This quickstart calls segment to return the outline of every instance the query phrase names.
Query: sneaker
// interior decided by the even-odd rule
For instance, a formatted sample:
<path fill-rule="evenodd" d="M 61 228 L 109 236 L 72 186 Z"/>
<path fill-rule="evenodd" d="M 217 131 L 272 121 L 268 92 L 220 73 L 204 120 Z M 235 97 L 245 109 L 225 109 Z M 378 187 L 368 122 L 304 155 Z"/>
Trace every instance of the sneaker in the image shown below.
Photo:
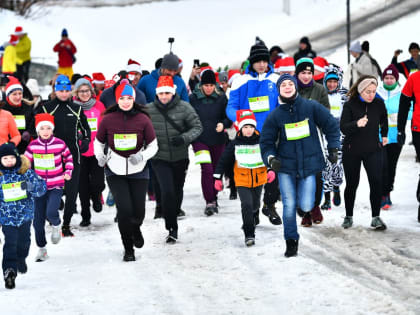
<path fill-rule="evenodd" d="M 318 224 L 322 223 L 323 219 L 323 216 L 320 210 L 320 208 L 318 205 L 311 210 L 311 214 L 313 223 Z"/>
<path fill-rule="evenodd" d="M 158 219 L 163 217 L 162 213 L 162 209 L 160 205 L 156 205 L 155 210 L 155 212 L 154 219 Z"/>
<path fill-rule="evenodd" d="M 339 207 L 341 203 L 341 199 L 340 190 L 338 189 L 334 189 L 333 200 L 333 204 L 338 207 L 338 205 Z"/>
<path fill-rule="evenodd" d="M 249 247 L 255 245 L 255 238 L 253 237 L 246 237 L 245 239 L 245 243 L 247 247 Z"/>
<path fill-rule="evenodd" d="M 133 243 L 136 248 L 142 248 L 144 245 L 144 239 L 141 231 L 139 227 L 138 230 L 136 230 L 133 236 Z"/>
<path fill-rule="evenodd" d="M 277 213 L 274 204 L 270 205 L 267 205 L 265 203 L 262 209 L 262 213 L 268 217 L 270 222 L 274 225 L 281 225 L 282 223 L 282 221 L 280 217 Z"/>
<path fill-rule="evenodd" d="M 292 257 L 297 256 L 298 250 L 298 240 L 290 239 L 288 240 L 286 240 L 286 250 L 284 255 L 288 258 Z"/>
<path fill-rule="evenodd" d="M 378 216 L 372 218 L 371 227 L 375 229 L 376 230 L 385 230 L 387 227 L 380 217 Z"/>
<path fill-rule="evenodd" d="M 83 227 L 87 227 L 91 224 L 90 220 L 86 220 L 84 219 L 80 222 L 79 226 Z"/>
<path fill-rule="evenodd" d="M 111 207 L 115 205 L 115 202 L 113 196 L 111 192 L 109 192 L 107 197 L 106 202 L 107 206 Z"/>
<path fill-rule="evenodd" d="M 62 236 L 65 237 L 74 237 L 74 235 L 70 229 L 70 226 L 68 225 L 63 225 L 61 228 L 62 232 Z"/>
<path fill-rule="evenodd" d="M 169 234 L 166 238 L 166 243 L 171 244 L 175 244 L 177 241 L 177 231 L 173 229 L 171 229 L 169 230 Z"/>
<path fill-rule="evenodd" d="M 102 211 L 103 209 L 103 208 L 99 195 L 98 198 L 93 198 L 92 202 L 93 204 L 93 210 L 98 213 Z"/>
<path fill-rule="evenodd" d="M 179 209 L 178 214 L 178 218 L 185 218 L 186 214 L 185 211 L 184 211 L 181 209 Z"/>
<path fill-rule="evenodd" d="M 17 265 L 17 269 L 19 273 L 23 274 L 27 273 L 28 269 L 25 259 L 24 260 L 18 261 Z"/>
<path fill-rule="evenodd" d="M 352 227 L 353 223 L 353 219 L 352 216 L 345 216 L 344 220 L 341 226 L 345 229 L 349 229 L 348 228 Z"/>
<path fill-rule="evenodd" d="M 259 225 L 260 221 L 259 216 L 259 211 L 255 212 L 254 213 L 254 222 L 255 226 Z"/>
<path fill-rule="evenodd" d="M 301 223 L 302 226 L 307 227 L 311 227 L 312 225 L 312 221 L 311 212 L 307 212 L 303 217 Z"/>
<path fill-rule="evenodd" d="M 15 271 L 11 268 L 8 268 L 4 273 L 5 288 L 8 289 L 14 289 L 15 287 L 15 283 L 16 275 Z"/>
<path fill-rule="evenodd" d="M 331 210 L 331 200 L 327 199 L 325 199 L 324 203 L 321 207 L 322 210 Z"/>
<path fill-rule="evenodd" d="M 39 250 L 35 258 L 35 261 L 38 262 L 42 262 L 48 259 L 49 257 L 47 253 L 47 251 L 45 247 L 41 247 L 43 248 L 39 248 Z"/>
<path fill-rule="evenodd" d="M 135 257 L 134 250 L 130 251 L 125 251 L 123 258 L 123 261 L 128 262 L 134 261 L 136 260 Z"/>
<path fill-rule="evenodd" d="M 208 216 L 212 216 L 216 211 L 215 212 L 216 204 L 215 202 L 211 202 L 207 204 L 204 211 L 204 214 Z"/>
<path fill-rule="evenodd" d="M 52 226 L 52 230 L 51 239 L 52 244 L 58 244 L 60 241 L 61 240 L 60 225 L 56 225 L 58 226 Z"/>
<path fill-rule="evenodd" d="M 387 204 L 387 198 L 386 196 L 382 196 L 381 199 L 381 209 L 383 209 Z M 387 209 L 389 208 L 385 209 L 383 210 L 389 210 Z"/>

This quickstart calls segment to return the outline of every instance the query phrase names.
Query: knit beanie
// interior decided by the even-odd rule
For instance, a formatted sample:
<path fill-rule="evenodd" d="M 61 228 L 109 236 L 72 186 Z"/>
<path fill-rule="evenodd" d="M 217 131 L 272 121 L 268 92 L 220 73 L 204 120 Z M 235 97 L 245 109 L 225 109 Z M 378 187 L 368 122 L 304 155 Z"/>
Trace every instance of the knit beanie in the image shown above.
<path fill-rule="evenodd" d="M 202 85 L 207 84 L 216 84 L 216 80 L 215 73 L 210 69 L 206 69 L 201 75 L 201 83 Z"/>
<path fill-rule="evenodd" d="M 228 72 L 226 71 L 221 71 L 223 72 L 219 72 L 219 82 L 228 82 Z"/>
<path fill-rule="evenodd" d="M 269 62 L 270 58 L 270 55 L 268 49 L 263 41 L 257 37 L 256 39 L 256 43 L 252 46 L 250 50 L 250 54 L 248 59 L 251 65 L 259 61 L 264 61 Z"/>
<path fill-rule="evenodd" d="M 74 86 L 75 90 L 77 90 L 81 87 L 79 86 L 85 85 L 90 86 L 88 87 L 92 90 L 93 89 L 92 85 L 90 81 L 84 78 L 81 78 L 77 80 Z"/>
<path fill-rule="evenodd" d="M 14 143 L 10 142 L 11 143 L 5 143 L 0 146 L 0 168 L 1 170 L 15 168 L 19 168 L 21 165 L 21 159 L 19 154 Z M 9 168 L 4 166 L 1 162 L 1 158 L 5 156 L 10 156 L 8 155 L 12 155 L 16 157 L 16 163 L 13 167 Z"/>
<path fill-rule="evenodd" d="M 297 75 L 301 72 L 307 70 L 312 71 L 310 72 L 314 73 L 314 63 L 312 59 L 310 58 L 306 58 L 300 58 L 296 63 L 296 75 Z"/>
<path fill-rule="evenodd" d="M 349 50 L 356 53 L 360 53 L 362 52 L 362 48 L 360 42 L 358 41 L 352 43 Z"/>
<path fill-rule="evenodd" d="M 301 43 L 305 44 L 309 46 L 310 44 L 308 37 L 305 36 L 301 38 L 299 43 Z"/>
<path fill-rule="evenodd" d="M 391 64 L 383 71 L 382 77 L 382 81 L 384 79 L 386 75 L 393 75 L 398 82 L 399 78 L 399 72 L 395 65 Z"/>
<path fill-rule="evenodd" d="M 236 114 L 237 119 L 236 119 L 238 126 L 239 130 L 241 130 L 243 126 L 247 125 L 251 125 L 254 126 L 255 129 L 257 125 L 257 122 L 254 114 L 253 111 L 249 110 L 238 110 L 237 109 Z"/>
<path fill-rule="evenodd" d="M 65 27 L 62 31 L 61 36 L 63 37 L 64 36 L 68 37 L 68 33 L 66 28 Z"/>
<path fill-rule="evenodd" d="M 41 127 L 44 126 L 50 126 L 53 131 L 55 126 L 54 121 L 54 116 L 48 113 L 41 113 L 36 115 L 35 116 L 35 122 L 36 132 L 38 133 Z"/>
<path fill-rule="evenodd" d="M 297 91 L 297 82 L 296 77 L 291 75 L 287 73 L 285 73 L 281 75 L 277 81 L 276 86 L 279 93 L 280 95 L 280 85 L 281 85 L 283 81 L 288 80 L 292 81 L 294 84 Z"/>
<path fill-rule="evenodd" d="M 179 59 L 175 54 L 171 53 L 164 55 L 161 65 L 160 69 L 176 70 L 177 72 L 179 65 Z"/>
<path fill-rule="evenodd" d="M 130 85 L 128 80 L 127 79 L 123 79 L 115 90 L 115 97 L 117 104 L 118 102 L 120 97 L 127 96 L 129 96 L 135 99 L 136 95 L 135 89 Z"/>
<path fill-rule="evenodd" d="M 55 85 L 55 91 L 62 91 L 64 90 L 71 91 L 71 83 L 68 77 L 64 75 L 60 75 L 56 78 Z"/>

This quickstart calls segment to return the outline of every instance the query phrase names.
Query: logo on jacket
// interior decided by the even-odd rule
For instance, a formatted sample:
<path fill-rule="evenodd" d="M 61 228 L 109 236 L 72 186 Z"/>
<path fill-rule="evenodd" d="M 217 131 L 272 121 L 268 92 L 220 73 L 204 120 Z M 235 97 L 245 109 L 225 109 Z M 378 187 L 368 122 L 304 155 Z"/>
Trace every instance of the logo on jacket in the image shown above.
<path fill-rule="evenodd" d="M 274 83 L 270 82 L 268 84 L 268 89 L 270 92 L 274 90 L 275 88 L 275 87 Z"/>

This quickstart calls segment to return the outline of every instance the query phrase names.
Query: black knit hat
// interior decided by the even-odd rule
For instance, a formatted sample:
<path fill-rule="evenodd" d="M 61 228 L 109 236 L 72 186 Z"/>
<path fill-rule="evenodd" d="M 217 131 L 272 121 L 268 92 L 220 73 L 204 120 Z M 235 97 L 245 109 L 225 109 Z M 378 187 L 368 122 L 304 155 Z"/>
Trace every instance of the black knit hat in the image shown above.
<path fill-rule="evenodd" d="M 305 36 L 300 39 L 300 43 L 303 43 L 309 46 L 310 44 L 308 37 Z"/>
<path fill-rule="evenodd" d="M 178 70 L 179 64 L 179 59 L 176 55 L 171 52 L 171 53 L 165 55 L 163 58 L 161 65 L 161 69 L 176 70 Z"/>
<path fill-rule="evenodd" d="M 308 70 L 314 73 L 314 64 L 312 59 L 311 58 L 303 57 L 305 58 L 300 58 L 296 63 L 296 75 L 303 71 Z"/>
<path fill-rule="evenodd" d="M 258 37 L 256 37 L 256 41 L 255 45 L 252 46 L 250 50 L 250 54 L 248 59 L 251 65 L 259 61 L 265 61 L 269 62 L 270 58 L 270 55 L 268 49 L 263 41 Z"/>
<path fill-rule="evenodd" d="M 1 159 L 2 157 L 12 155 L 16 157 L 16 165 L 12 167 L 16 167 L 16 166 L 20 167 L 21 163 L 20 157 L 18 152 L 14 143 L 10 142 L 11 143 L 5 143 L 0 146 L 0 169 L 6 169 L 6 167 L 1 163 Z"/>
<path fill-rule="evenodd" d="M 211 69 L 207 69 L 202 73 L 201 78 L 201 83 L 202 85 L 207 84 L 216 84 L 216 79 L 215 74 Z"/>

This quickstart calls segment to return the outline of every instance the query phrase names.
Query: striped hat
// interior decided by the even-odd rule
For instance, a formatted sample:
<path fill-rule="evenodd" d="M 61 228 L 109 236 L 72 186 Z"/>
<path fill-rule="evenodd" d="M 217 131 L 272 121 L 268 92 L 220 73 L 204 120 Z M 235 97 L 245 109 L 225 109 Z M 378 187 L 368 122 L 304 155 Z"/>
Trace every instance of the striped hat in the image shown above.
<path fill-rule="evenodd" d="M 120 84 L 115 90 L 115 95 L 117 104 L 119 99 L 120 98 L 124 96 L 129 96 L 135 99 L 136 95 L 136 94 L 135 90 L 133 86 L 128 83 L 130 82 L 126 79 L 122 79 L 124 80 L 121 80 Z"/>

